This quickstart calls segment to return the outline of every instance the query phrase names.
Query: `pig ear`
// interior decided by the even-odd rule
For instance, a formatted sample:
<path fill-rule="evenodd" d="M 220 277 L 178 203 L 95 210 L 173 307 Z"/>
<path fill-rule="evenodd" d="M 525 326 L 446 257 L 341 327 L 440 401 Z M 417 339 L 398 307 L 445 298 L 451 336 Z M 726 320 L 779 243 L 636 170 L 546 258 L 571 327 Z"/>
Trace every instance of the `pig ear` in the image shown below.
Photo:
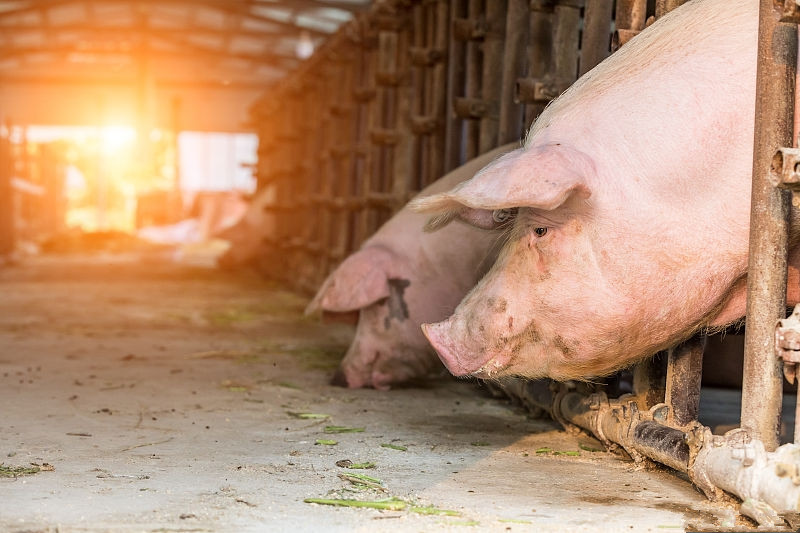
<path fill-rule="evenodd" d="M 437 229 L 456 219 L 461 219 L 468 222 L 489 220 L 494 210 L 528 207 L 544 210 L 554 210 L 563 204 L 571 197 L 587 198 L 591 195 L 588 180 L 594 173 L 594 164 L 588 156 L 575 150 L 567 149 L 559 145 L 548 145 L 535 149 L 514 151 L 499 159 L 482 170 L 476 176 L 447 192 L 416 200 L 412 204 L 411 208 L 417 212 L 435 214 L 426 227 L 427 230 Z"/>
<path fill-rule="evenodd" d="M 348 257 L 324 282 L 314 298 L 306 308 L 305 314 L 309 315 L 322 310 L 334 312 L 346 312 L 360 309 L 389 296 L 388 278 L 391 277 L 391 271 L 396 262 L 394 254 L 385 248 L 373 246 L 359 251 Z"/>

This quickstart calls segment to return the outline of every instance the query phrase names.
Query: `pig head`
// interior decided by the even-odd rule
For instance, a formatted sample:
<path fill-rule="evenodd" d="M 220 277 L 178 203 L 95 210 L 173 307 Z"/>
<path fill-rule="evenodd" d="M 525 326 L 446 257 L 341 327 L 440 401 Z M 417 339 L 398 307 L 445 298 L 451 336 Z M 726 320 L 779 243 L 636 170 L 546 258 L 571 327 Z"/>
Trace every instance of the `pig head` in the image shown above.
<path fill-rule="evenodd" d="M 754 0 L 693 0 L 662 18 L 585 76 L 544 111 L 530 131 L 524 146 L 491 164 L 472 179 L 447 192 L 415 201 L 416 210 L 435 214 L 434 225 L 442 226 L 454 218 L 476 221 L 513 218 L 497 262 L 445 321 L 422 325 L 426 335 L 452 374 L 491 377 L 515 375 L 531 378 L 577 379 L 607 374 L 685 339 L 700 329 L 720 327 L 743 317 L 747 266 L 756 66 L 757 4 Z"/>
<path fill-rule="evenodd" d="M 354 338 L 334 378 L 334 383 L 351 387 L 371 387 L 382 389 L 430 374 L 442 366 L 419 328 L 422 323 L 440 320 L 452 313 L 456 305 L 486 271 L 496 256 L 497 232 L 481 230 L 466 224 L 452 224 L 438 232 L 427 233 L 423 230 L 428 218 L 405 207 L 392 218 L 329 275 L 306 310 L 307 314 L 322 311 L 337 313 L 358 311 L 359 316 Z M 444 191 L 472 176 L 488 163 L 517 146 L 506 145 L 478 157 L 443 177 L 422 192 L 428 194 Z"/>

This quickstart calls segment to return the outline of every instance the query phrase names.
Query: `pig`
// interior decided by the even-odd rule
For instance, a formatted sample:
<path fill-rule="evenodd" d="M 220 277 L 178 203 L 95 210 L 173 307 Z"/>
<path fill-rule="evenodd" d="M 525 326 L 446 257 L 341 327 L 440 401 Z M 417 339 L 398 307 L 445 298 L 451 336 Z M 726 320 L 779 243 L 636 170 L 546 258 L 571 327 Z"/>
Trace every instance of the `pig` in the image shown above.
<path fill-rule="evenodd" d="M 232 268 L 250 263 L 258 259 L 260 254 L 265 248 L 264 237 L 274 234 L 276 226 L 275 221 L 275 214 L 265 210 L 269 205 L 274 203 L 275 195 L 275 186 L 268 186 L 257 193 L 251 200 L 246 211 L 236 224 L 220 232 L 214 236 L 231 242 L 231 246 L 218 261 L 219 265 L 224 268 Z"/>
<path fill-rule="evenodd" d="M 451 314 L 456 305 L 488 269 L 495 257 L 497 233 L 481 230 L 465 224 L 455 224 L 435 233 L 423 232 L 428 216 L 411 212 L 406 206 L 388 221 L 353 254 L 346 259 L 323 283 L 306 310 L 306 315 L 321 311 L 340 313 L 359 311 L 359 316 L 354 338 L 333 380 L 335 384 L 356 388 L 371 387 L 384 390 L 403 382 L 425 376 L 441 365 L 419 328 L 423 322 L 440 320 Z M 520 144 L 507 145 L 485 153 L 446 175 L 420 193 L 431 194 L 447 190 L 473 175 L 488 163 Z"/>
<path fill-rule="evenodd" d="M 496 263 L 446 320 L 422 325 L 425 334 L 450 372 L 457 376 L 580 379 L 606 375 L 690 337 L 695 331 L 716 330 L 740 319 L 745 314 L 754 123 L 758 5 L 756 0 L 692 0 L 657 21 L 584 76 L 545 109 L 529 131 L 522 147 L 490 164 L 471 179 L 446 192 L 417 200 L 413 208 L 436 216 L 431 223 L 439 227 L 456 218 L 468 219 L 483 227 L 491 227 L 494 213 L 514 218 Z M 794 213 L 790 235 L 789 304 L 798 301 L 798 220 Z"/>

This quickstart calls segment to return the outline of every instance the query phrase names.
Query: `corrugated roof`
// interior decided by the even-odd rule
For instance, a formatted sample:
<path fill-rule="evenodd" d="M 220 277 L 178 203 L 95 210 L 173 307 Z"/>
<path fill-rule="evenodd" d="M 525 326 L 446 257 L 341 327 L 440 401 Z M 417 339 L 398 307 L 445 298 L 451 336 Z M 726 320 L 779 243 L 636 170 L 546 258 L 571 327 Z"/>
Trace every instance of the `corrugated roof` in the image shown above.
<path fill-rule="evenodd" d="M 358 11 L 367 8 L 370 0 L 12 0 L 0 0 L 0 81 L 69 83 L 104 82 L 134 82 L 144 70 L 156 83 L 214 86 L 265 87 L 298 66 L 310 44 L 317 47 Z"/>

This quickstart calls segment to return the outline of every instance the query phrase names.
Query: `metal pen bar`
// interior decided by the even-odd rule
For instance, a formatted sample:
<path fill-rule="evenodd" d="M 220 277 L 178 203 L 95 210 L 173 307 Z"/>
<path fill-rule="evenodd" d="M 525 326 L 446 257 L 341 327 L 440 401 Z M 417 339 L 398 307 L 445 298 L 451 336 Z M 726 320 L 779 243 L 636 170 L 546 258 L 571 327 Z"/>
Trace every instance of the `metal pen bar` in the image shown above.
<path fill-rule="evenodd" d="M 772 187 L 768 177 L 771 161 L 777 148 L 791 145 L 792 139 L 795 77 L 797 52 L 797 26 L 778 23 L 782 9 L 771 0 L 760 0 L 753 175 L 751 202 L 751 223 L 747 288 L 747 314 L 742 395 L 741 426 L 754 438 L 762 441 L 767 450 L 774 450 L 779 442 L 782 379 L 780 364 L 774 352 L 774 334 L 776 321 L 784 316 L 787 273 L 788 219 L 790 208 L 790 192 Z"/>

